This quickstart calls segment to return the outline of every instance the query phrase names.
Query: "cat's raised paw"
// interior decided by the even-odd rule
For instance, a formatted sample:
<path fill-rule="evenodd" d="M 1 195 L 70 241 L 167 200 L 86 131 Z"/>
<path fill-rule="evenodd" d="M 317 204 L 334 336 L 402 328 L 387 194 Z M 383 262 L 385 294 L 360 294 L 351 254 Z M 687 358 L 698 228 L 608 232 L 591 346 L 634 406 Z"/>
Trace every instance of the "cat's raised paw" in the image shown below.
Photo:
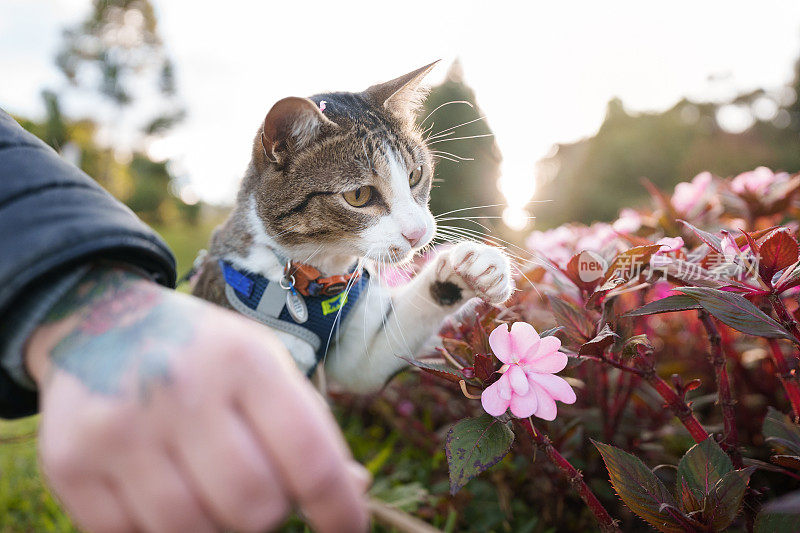
<path fill-rule="evenodd" d="M 477 296 L 490 303 L 497 304 L 504 302 L 509 298 L 513 289 L 513 284 L 509 259 L 501 249 L 484 244 L 469 242 L 461 242 L 442 254 L 437 258 L 436 277 L 437 281 L 453 283 L 467 293 L 462 296 L 467 297 Z"/>

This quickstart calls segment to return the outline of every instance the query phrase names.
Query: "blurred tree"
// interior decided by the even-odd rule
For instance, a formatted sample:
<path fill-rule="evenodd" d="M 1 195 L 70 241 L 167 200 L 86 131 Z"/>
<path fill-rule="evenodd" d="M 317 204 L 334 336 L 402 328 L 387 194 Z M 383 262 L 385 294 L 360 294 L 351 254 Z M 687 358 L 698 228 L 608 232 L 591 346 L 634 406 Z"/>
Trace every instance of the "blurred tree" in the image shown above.
<path fill-rule="evenodd" d="M 166 53 L 157 29 L 156 15 L 149 0 L 95 0 L 85 20 L 77 25 L 64 31 L 62 47 L 55 62 L 73 88 L 93 96 L 92 102 L 106 102 L 113 110 L 113 114 L 104 113 L 100 105 L 92 118 L 69 120 L 62 114 L 59 93 L 48 90 L 42 92 L 46 113 L 45 120 L 38 122 L 17 117 L 21 124 L 56 149 L 66 159 L 80 167 L 150 224 L 169 224 L 181 219 L 193 225 L 197 223 L 202 203 L 189 205 L 181 200 L 167 161 L 153 161 L 147 155 L 146 145 L 154 138 L 167 132 L 184 118 L 185 113 L 178 98 L 174 68 Z M 122 120 L 124 113 L 138 121 L 138 134 L 124 143 L 116 140 L 125 126 Z M 99 130 L 104 130 L 106 142 L 98 142 Z"/>
<path fill-rule="evenodd" d="M 94 0 L 91 11 L 83 22 L 65 30 L 62 47 L 56 58 L 56 64 L 73 86 L 97 92 L 120 111 L 133 105 L 137 99 L 146 100 L 146 112 L 138 111 L 137 116 L 144 116 L 140 131 L 147 136 L 163 133 L 183 119 L 185 112 L 177 100 L 173 65 L 167 56 L 157 29 L 157 20 L 151 3 L 147 0 Z M 152 107 L 162 108 L 153 115 Z"/>
<path fill-rule="evenodd" d="M 619 99 L 609 101 L 605 119 L 595 136 L 574 143 L 557 145 L 555 155 L 547 160 L 543 168 L 557 169 L 550 175 L 542 176 L 536 199 L 553 201 L 537 205 L 535 211 L 537 228 L 545 228 L 571 221 L 588 222 L 613 219 L 621 207 L 646 200 L 647 195 L 639 180 L 645 176 L 663 189 L 670 190 L 677 182 L 687 180 L 705 169 L 721 176 L 731 175 L 762 165 L 786 171 L 800 171 L 800 154 L 797 130 L 790 126 L 789 114 L 797 115 L 796 102 L 782 108 L 779 96 L 758 90 L 740 96 L 727 103 L 695 103 L 684 99 L 662 113 L 629 114 Z M 740 133 L 732 133 L 721 128 L 719 114 L 727 106 L 732 106 L 753 118 L 753 125 Z M 759 119 L 758 107 L 766 107 L 777 111 Z"/>
<path fill-rule="evenodd" d="M 431 197 L 431 210 L 435 215 L 467 207 L 503 203 L 503 198 L 497 186 L 501 156 L 497 145 L 476 101 L 474 91 L 464 82 L 461 64 L 457 59 L 452 65 L 444 82 L 432 88 L 420 117 L 422 128 L 428 130 L 427 135 L 436 160 L 435 182 Z M 496 208 L 457 212 L 451 216 L 499 215 L 502 209 Z M 447 221 L 447 225 L 462 225 L 455 221 Z M 477 229 L 474 225 L 465 225 Z"/>

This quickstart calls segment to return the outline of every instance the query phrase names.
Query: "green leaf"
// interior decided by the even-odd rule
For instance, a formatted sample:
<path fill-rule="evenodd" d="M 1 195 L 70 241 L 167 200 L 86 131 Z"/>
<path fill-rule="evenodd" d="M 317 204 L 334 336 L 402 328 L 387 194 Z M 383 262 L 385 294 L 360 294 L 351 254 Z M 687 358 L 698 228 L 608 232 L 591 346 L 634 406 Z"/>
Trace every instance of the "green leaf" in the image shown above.
<path fill-rule="evenodd" d="M 713 531 L 722 531 L 733 521 L 738 512 L 751 475 L 756 467 L 749 467 L 741 470 L 734 470 L 727 473 L 715 485 L 705 502 L 703 512 L 704 522 L 711 525 Z"/>
<path fill-rule="evenodd" d="M 451 494 L 455 494 L 470 480 L 499 462 L 508 452 L 514 439 L 514 435 L 511 429 L 504 423 L 489 415 L 483 415 L 480 417 L 463 419 L 452 426 L 448 432 L 445 444 L 445 448 L 449 471 Z"/>
<path fill-rule="evenodd" d="M 800 491 L 797 491 L 771 502 L 764 506 L 757 516 L 754 529 L 755 533 L 796 533 L 800 519 Z"/>
<path fill-rule="evenodd" d="M 765 439 L 778 451 L 789 451 L 796 455 L 800 455 L 800 426 L 792 422 L 789 417 L 772 407 L 768 407 L 767 414 L 763 422 L 762 429 L 762 433 Z"/>
<path fill-rule="evenodd" d="M 610 477 L 611 484 L 625 504 L 635 513 L 654 527 L 664 532 L 683 532 L 684 528 L 681 523 L 666 511 L 667 507 L 678 508 L 675 499 L 663 484 L 644 463 L 636 457 L 618 448 L 592 440 L 593 443 L 601 453 Z"/>
<path fill-rule="evenodd" d="M 684 510 L 688 512 L 696 511 L 702 508 L 703 502 L 723 476 L 733 470 L 731 460 L 727 455 L 712 438 L 708 438 L 702 442 L 695 445 L 682 457 L 678 465 L 677 478 L 677 486 L 680 492 Z"/>
<path fill-rule="evenodd" d="M 701 309 L 703 307 L 693 297 L 685 295 L 672 295 L 648 303 L 643 306 L 625 313 L 622 317 L 635 317 L 670 312 Z"/>
<path fill-rule="evenodd" d="M 675 289 L 693 298 L 708 312 L 725 324 L 741 332 L 756 336 L 770 338 L 782 338 L 793 340 L 791 334 L 776 321 L 767 315 L 745 298 L 737 294 L 704 287 L 683 287 Z"/>

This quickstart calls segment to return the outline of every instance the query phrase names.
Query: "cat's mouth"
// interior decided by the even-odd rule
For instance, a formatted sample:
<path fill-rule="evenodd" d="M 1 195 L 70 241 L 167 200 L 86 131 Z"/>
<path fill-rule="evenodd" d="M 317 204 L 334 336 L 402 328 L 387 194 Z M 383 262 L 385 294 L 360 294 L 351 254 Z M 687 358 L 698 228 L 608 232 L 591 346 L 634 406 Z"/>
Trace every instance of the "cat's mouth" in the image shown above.
<path fill-rule="evenodd" d="M 382 263 L 394 265 L 405 263 L 411 260 L 417 251 L 413 249 L 403 249 L 397 246 L 391 246 L 386 251 L 375 254 L 372 258 L 374 260 Z"/>

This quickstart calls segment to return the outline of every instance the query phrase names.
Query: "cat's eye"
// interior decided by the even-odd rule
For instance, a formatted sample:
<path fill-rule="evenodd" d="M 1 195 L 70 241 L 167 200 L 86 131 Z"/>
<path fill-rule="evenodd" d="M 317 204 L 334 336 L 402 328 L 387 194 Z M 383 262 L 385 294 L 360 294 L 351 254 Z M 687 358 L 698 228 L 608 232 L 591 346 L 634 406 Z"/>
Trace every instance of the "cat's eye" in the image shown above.
<path fill-rule="evenodd" d="M 356 189 L 349 191 L 343 193 L 343 196 L 347 203 L 354 207 L 363 207 L 369 202 L 373 194 L 373 188 L 370 186 L 363 186 Z"/>
<path fill-rule="evenodd" d="M 410 187 L 414 187 L 421 181 L 422 175 L 422 166 L 419 166 L 413 170 L 409 175 L 409 183 Z"/>

